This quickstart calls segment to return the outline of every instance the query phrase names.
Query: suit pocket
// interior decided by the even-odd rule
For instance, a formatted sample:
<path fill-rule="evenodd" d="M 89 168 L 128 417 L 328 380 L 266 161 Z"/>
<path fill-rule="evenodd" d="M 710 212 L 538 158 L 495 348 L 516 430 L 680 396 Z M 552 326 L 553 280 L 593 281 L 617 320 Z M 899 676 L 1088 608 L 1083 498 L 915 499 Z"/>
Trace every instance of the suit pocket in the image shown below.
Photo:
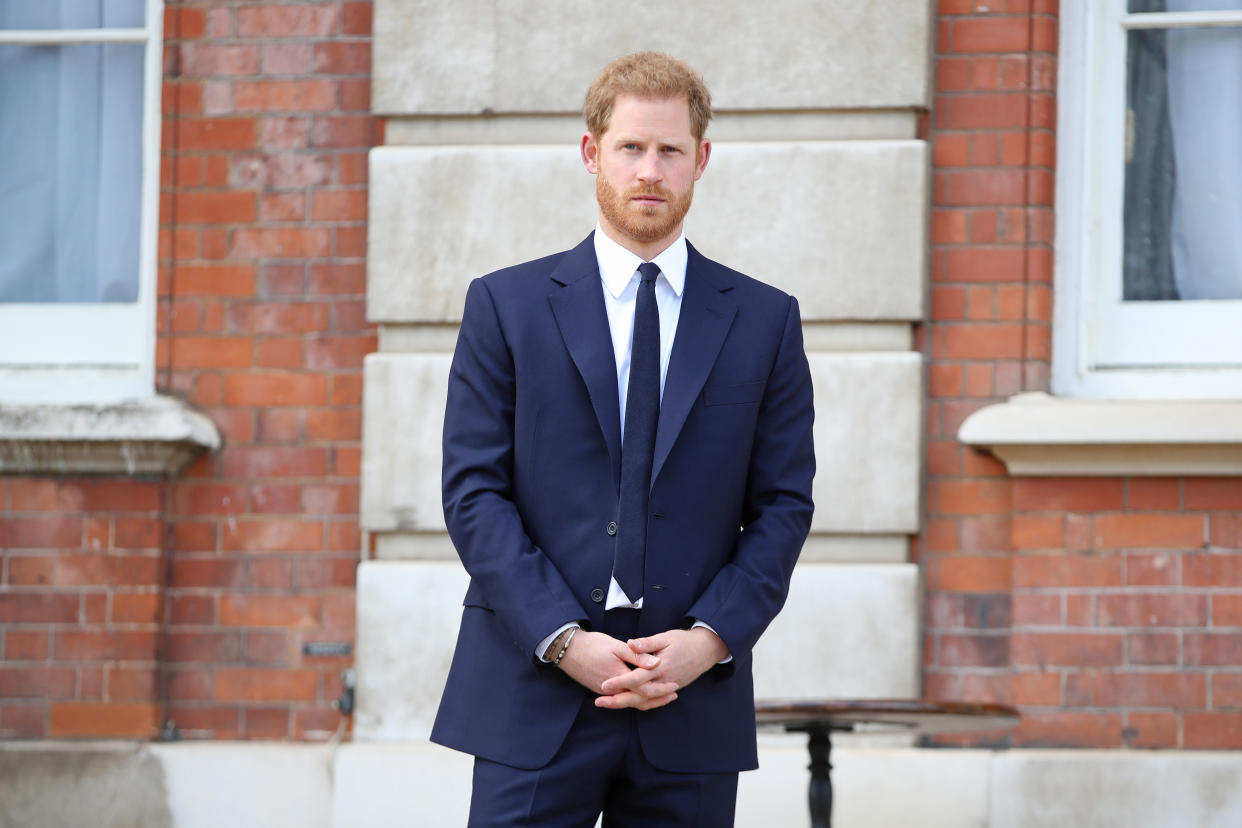
<path fill-rule="evenodd" d="M 708 406 L 729 405 L 738 405 L 758 402 L 762 397 L 764 386 L 763 379 L 750 382 L 729 385 L 717 384 L 705 386 L 703 392 L 704 404 Z"/>

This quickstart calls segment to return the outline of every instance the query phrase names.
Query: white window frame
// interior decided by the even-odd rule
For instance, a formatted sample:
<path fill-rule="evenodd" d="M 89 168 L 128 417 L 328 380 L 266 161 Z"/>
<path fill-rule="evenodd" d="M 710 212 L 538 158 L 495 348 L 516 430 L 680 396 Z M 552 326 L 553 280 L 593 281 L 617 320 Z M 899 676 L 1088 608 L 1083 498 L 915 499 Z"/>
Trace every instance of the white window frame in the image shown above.
<path fill-rule="evenodd" d="M 1126 125 L 1126 32 L 1131 29 L 1242 25 L 1242 13 L 1234 11 L 1142 14 L 1127 14 L 1125 0 L 1095 0 L 1089 3 L 1062 3 L 1060 16 L 1054 337 L 1052 386 L 1056 395 L 1125 399 L 1242 399 L 1242 301 L 1122 301 L 1122 230 Z"/>
<path fill-rule="evenodd" d="M 145 27 L 69 30 L 0 30 L 0 45 L 126 43 L 145 44 L 143 106 L 138 299 L 132 303 L 36 303 L 0 304 L 0 403 L 61 402 L 111 403 L 154 396 L 155 336 L 159 182 L 160 169 L 163 0 L 146 0 Z"/>

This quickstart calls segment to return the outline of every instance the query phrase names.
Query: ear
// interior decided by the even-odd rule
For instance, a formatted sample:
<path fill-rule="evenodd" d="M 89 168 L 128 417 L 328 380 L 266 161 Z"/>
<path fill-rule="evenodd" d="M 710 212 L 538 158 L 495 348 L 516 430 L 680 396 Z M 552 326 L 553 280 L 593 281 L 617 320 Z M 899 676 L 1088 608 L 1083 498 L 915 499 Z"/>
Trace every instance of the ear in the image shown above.
<path fill-rule="evenodd" d="M 592 133 L 588 131 L 582 135 L 580 145 L 580 152 L 582 160 L 587 171 L 593 175 L 598 173 L 598 169 L 599 145 Z"/>
<path fill-rule="evenodd" d="M 704 173 L 711 153 L 711 141 L 705 139 L 700 142 L 696 162 L 696 166 L 693 180 L 698 181 Z"/>

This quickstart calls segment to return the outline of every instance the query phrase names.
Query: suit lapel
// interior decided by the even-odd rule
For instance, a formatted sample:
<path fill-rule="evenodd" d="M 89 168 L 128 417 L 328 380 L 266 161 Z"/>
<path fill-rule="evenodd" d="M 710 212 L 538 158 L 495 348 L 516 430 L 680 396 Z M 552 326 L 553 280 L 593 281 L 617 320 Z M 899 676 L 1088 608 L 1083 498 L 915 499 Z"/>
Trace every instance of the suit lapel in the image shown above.
<path fill-rule="evenodd" d="M 728 293 L 733 288 L 714 272 L 716 266 L 688 245 L 687 273 L 681 310 L 665 382 L 659 417 L 652 472 L 652 484 L 656 480 L 719 353 L 737 310 Z"/>
<path fill-rule="evenodd" d="M 549 301 L 565 345 L 587 388 L 591 403 L 608 447 L 614 481 L 619 481 L 620 467 L 620 423 L 616 365 L 594 248 L 593 233 L 563 257 L 550 276 L 559 286 L 549 296 Z"/>

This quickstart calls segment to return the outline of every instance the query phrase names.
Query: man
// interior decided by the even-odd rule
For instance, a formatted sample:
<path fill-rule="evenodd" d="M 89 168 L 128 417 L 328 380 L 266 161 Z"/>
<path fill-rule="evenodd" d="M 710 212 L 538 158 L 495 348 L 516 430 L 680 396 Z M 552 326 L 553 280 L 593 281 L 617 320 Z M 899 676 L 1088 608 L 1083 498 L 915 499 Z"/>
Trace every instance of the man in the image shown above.
<path fill-rule="evenodd" d="M 592 826 L 602 811 L 605 826 L 727 826 L 732 824 L 738 771 L 757 767 L 750 656 L 754 644 L 781 606 L 812 515 L 812 392 L 797 303 L 789 296 L 704 258 L 684 240 L 683 220 L 712 149 L 704 137 L 711 101 L 701 78 L 681 61 L 650 52 L 623 57 L 606 67 L 587 93 L 581 159 L 596 181 L 599 215 L 596 231 L 572 250 L 490 274 L 470 285 L 450 377 L 444 436 L 443 494 L 447 527 L 470 577 L 454 659 L 431 739 L 476 756 L 470 826 Z M 775 219 L 755 204 L 752 233 Z"/>

